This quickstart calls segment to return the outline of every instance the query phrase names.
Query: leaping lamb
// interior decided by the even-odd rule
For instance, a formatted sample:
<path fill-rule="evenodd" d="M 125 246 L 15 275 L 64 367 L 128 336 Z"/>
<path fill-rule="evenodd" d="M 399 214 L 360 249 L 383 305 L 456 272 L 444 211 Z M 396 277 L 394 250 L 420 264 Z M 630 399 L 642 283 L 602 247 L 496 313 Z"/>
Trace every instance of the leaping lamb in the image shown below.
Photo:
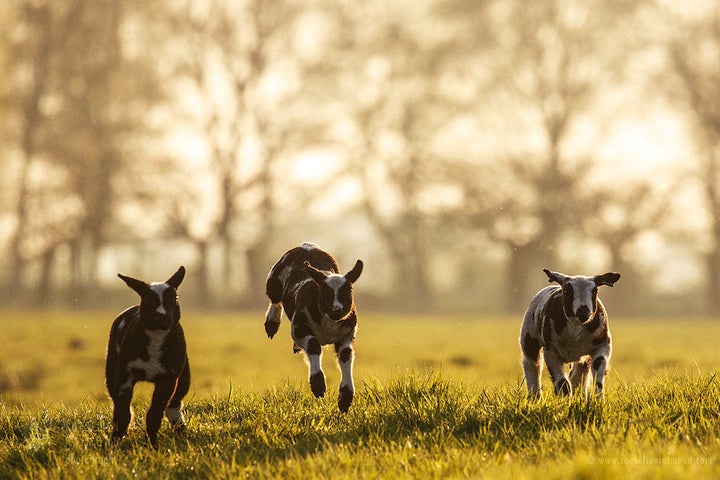
<path fill-rule="evenodd" d="M 309 380 L 311 389 L 316 398 L 324 396 L 326 389 L 325 377 L 321 364 L 322 346 L 333 343 L 342 375 L 338 398 L 339 411 L 347 412 L 353 400 L 354 394 L 353 369 L 354 355 L 353 344 L 357 329 L 357 316 L 352 287 L 362 272 L 363 264 L 360 259 L 347 274 L 341 275 L 336 261 L 331 255 L 312 243 L 304 243 L 285 253 L 271 269 L 266 282 L 266 292 L 270 302 L 264 325 L 268 338 L 272 338 L 279 329 L 283 308 L 291 323 L 291 336 L 294 342 L 294 351 L 303 351 L 309 366 Z"/>

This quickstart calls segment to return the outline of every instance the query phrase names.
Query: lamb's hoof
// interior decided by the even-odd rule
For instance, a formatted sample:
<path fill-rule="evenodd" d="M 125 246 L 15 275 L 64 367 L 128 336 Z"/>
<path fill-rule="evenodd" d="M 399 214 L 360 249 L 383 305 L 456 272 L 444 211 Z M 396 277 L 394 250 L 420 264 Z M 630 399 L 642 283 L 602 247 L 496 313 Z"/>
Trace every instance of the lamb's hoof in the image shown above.
<path fill-rule="evenodd" d="M 117 431 L 113 430 L 110 440 L 111 440 L 111 443 L 116 443 L 122 439 L 125 436 L 127 432 L 122 433 L 122 432 Z"/>
<path fill-rule="evenodd" d="M 313 393 L 316 398 L 323 397 L 325 393 L 326 389 L 325 378 L 323 373 L 319 372 L 311 375 L 310 380 L 311 389 Z"/>
<path fill-rule="evenodd" d="M 269 339 L 272 339 L 277 332 L 279 328 L 279 324 L 274 322 L 268 321 L 264 322 L 264 327 L 267 335 Z"/>
<path fill-rule="evenodd" d="M 595 396 L 599 399 L 604 399 L 604 387 L 603 383 L 597 381 L 596 385 Z"/>
<path fill-rule="evenodd" d="M 528 401 L 537 401 L 541 399 L 541 394 L 540 390 L 538 390 L 534 392 L 529 392 L 526 397 Z"/>
<path fill-rule="evenodd" d="M 340 388 L 338 398 L 338 406 L 339 410 L 343 413 L 347 413 L 351 405 L 353 400 L 354 394 L 353 390 L 346 386 Z"/>
<path fill-rule="evenodd" d="M 572 392 L 572 388 L 569 381 L 567 379 L 563 379 L 555 385 L 555 391 L 556 395 L 561 396 L 569 396 Z"/>
<path fill-rule="evenodd" d="M 177 422 L 179 423 L 173 424 L 171 426 L 172 431 L 176 434 L 184 434 L 187 430 L 187 425 L 183 422 Z"/>

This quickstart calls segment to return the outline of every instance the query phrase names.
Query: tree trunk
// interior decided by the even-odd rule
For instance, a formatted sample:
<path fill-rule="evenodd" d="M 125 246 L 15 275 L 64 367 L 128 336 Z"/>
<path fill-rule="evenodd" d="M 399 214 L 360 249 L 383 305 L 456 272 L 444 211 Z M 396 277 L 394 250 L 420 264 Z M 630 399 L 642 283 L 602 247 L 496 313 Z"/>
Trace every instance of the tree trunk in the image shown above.
<path fill-rule="evenodd" d="M 414 216 L 411 221 L 411 237 L 413 240 L 408 246 L 408 250 L 405 254 L 405 258 L 408 264 L 408 279 L 411 285 L 410 292 L 410 297 L 413 307 L 418 310 L 423 311 L 434 308 L 434 301 L 432 289 L 430 282 L 428 264 L 429 258 L 427 244 L 426 232 L 422 225 L 424 220 L 418 216 Z"/>
<path fill-rule="evenodd" d="M 720 285 L 720 246 L 719 239 L 716 238 L 712 251 L 705 256 L 706 283 L 705 302 L 706 313 L 714 317 L 720 317 L 720 290 L 717 285 Z"/>
<path fill-rule="evenodd" d="M 637 309 L 636 302 L 639 292 L 638 284 L 637 280 L 638 276 L 634 272 L 633 266 L 629 263 L 623 260 L 620 249 L 625 242 L 621 242 L 616 245 L 609 245 L 610 261 L 611 269 L 621 274 L 622 278 L 619 284 L 618 288 L 613 288 L 601 295 L 604 298 L 611 298 L 612 302 L 612 310 L 628 314 L 633 313 Z M 598 274 L 605 272 L 594 272 Z"/>
<path fill-rule="evenodd" d="M 714 316 L 720 316 L 720 294 L 718 288 L 720 277 L 720 193 L 718 190 L 717 178 L 720 171 L 720 163 L 714 153 L 712 147 L 708 153 L 706 167 L 705 192 L 707 197 L 708 207 L 710 212 L 712 240 L 711 250 L 705 255 L 705 267 L 707 276 L 706 285 L 706 309 L 708 314 Z M 713 144 L 713 140 L 711 137 L 707 143 Z"/>
<path fill-rule="evenodd" d="M 23 123 L 21 135 L 22 160 L 20 177 L 18 181 L 18 196 L 15 211 L 16 229 L 10 240 L 10 254 L 9 290 L 11 300 L 24 292 L 24 274 L 26 263 L 22 254 L 22 244 L 25 239 L 25 234 L 28 215 L 27 207 L 28 197 L 28 180 L 29 170 L 36 148 L 36 137 L 41 121 L 41 115 L 39 106 L 47 86 L 49 65 L 52 47 L 52 19 L 49 7 L 45 5 L 32 10 L 30 22 L 37 24 L 30 26 L 36 29 L 39 39 L 36 49 L 33 53 L 33 83 L 23 108 Z"/>
<path fill-rule="evenodd" d="M 81 242 L 80 238 L 74 238 L 69 242 L 70 250 L 70 268 L 69 295 L 70 295 L 69 302 L 71 306 L 76 304 L 77 299 L 79 299 L 82 293 L 82 271 L 81 264 L 82 258 L 81 249 Z"/>
<path fill-rule="evenodd" d="M 265 263 L 266 254 L 265 250 L 257 244 L 247 249 L 245 253 L 248 284 L 245 294 L 245 303 L 249 306 L 263 306 L 266 300 L 265 295 L 265 286 L 267 275 L 271 266 Z"/>
<path fill-rule="evenodd" d="M 24 282 L 25 260 L 22 254 L 22 243 L 25 237 L 25 233 L 27 221 L 27 208 L 28 196 L 27 181 L 30 159 L 26 152 L 21 169 L 20 179 L 18 183 L 18 197 L 15 211 L 16 229 L 10 240 L 9 252 L 10 260 L 10 266 L 8 274 L 8 282 L 7 291 L 11 302 L 13 302 L 21 296 L 24 290 Z"/>
<path fill-rule="evenodd" d="M 40 277 L 36 286 L 35 295 L 36 306 L 42 307 L 46 307 L 52 302 L 52 277 L 55 255 L 57 247 L 53 246 L 44 252 L 41 258 L 41 268 Z"/>
<path fill-rule="evenodd" d="M 541 288 L 537 285 L 544 286 L 542 282 L 545 277 L 541 270 L 537 268 L 538 245 L 534 242 L 526 245 L 509 245 L 509 250 L 505 290 L 506 294 L 505 301 L 505 307 L 506 313 L 515 314 L 523 312 L 527 307 L 532 297 Z"/>
<path fill-rule="evenodd" d="M 209 241 L 205 240 L 196 240 L 195 244 L 198 256 L 196 267 L 195 277 L 197 278 L 196 293 L 197 303 L 198 307 L 205 309 L 210 307 L 212 303 L 211 294 L 209 270 Z"/>

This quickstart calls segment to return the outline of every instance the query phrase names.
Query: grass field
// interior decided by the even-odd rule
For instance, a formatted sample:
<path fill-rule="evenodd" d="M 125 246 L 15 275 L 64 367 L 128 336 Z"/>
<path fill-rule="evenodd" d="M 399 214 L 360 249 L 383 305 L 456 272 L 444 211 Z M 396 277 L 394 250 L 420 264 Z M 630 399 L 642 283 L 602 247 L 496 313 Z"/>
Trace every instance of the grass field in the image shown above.
<path fill-rule="evenodd" d="M 617 475 L 633 478 L 717 477 L 720 473 L 720 380 L 713 375 L 720 366 L 720 321 L 611 318 L 615 352 L 605 402 L 555 398 L 548 394 L 539 402 L 526 402 L 522 384 L 517 341 L 520 319 L 453 316 L 401 317 L 362 314 L 356 347 L 356 400 L 348 415 L 337 413 L 334 393 L 340 380 L 332 350 L 326 351 L 324 362 L 330 395 L 314 400 L 306 384 L 306 368 L 300 356 L 293 354 L 286 320 L 274 341 L 265 338 L 262 313 L 237 315 L 183 314 L 194 382 L 186 399 L 189 431 L 176 438 L 162 426 L 159 453 L 146 449 L 142 421 L 151 388 L 136 389 L 136 426 L 118 446 L 107 445 L 111 410 L 103 386 L 104 349 L 112 313 L 29 313 L 1 312 L 2 338 L 0 349 L 0 478 L 154 477 L 291 478 L 347 477 L 418 478 L 476 477 L 506 478 L 604 478 Z"/>

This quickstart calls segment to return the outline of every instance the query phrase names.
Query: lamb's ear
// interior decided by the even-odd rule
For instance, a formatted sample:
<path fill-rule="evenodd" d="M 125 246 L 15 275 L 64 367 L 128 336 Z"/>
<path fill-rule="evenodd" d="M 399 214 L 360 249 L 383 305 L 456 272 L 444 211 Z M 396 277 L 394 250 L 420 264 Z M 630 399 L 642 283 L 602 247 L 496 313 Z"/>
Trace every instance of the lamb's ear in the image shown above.
<path fill-rule="evenodd" d="M 149 286 L 146 282 L 130 277 L 122 275 L 118 273 L 118 277 L 122 279 L 127 285 L 137 293 L 142 296 Z"/>
<path fill-rule="evenodd" d="M 567 276 L 563 274 L 558 272 L 554 272 L 547 269 L 543 269 L 543 271 L 547 276 L 549 280 L 549 282 L 556 282 L 561 285 L 562 285 L 568 280 Z"/>
<path fill-rule="evenodd" d="M 165 283 L 166 283 L 175 289 L 177 289 L 182 282 L 184 278 L 186 271 L 184 266 L 180 266 L 176 273 L 171 276 Z"/>
<path fill-rule="evenodd" d="M 594 281 L 597 286 L 605 285 L 606 286 L 613 287 L 614 285 L 622 276 L 618 273 L 613 272 L 609 272 L 604 274 L 595 276 Z"/>
<path fill-rule="evenodd" d="M 355 283 L 361 274 L 364 266 L 362 261 L 358 259 L 356 263 L 352 269 L 344 277 L 349 280 L 351 283 Z"/>
<path fill-rule="evenodd" d="M 308 273 L 313 281 L 318 284 L 322 283 L 328 277 L 325 273 L 313 267 L 308 261 L 304 261 L 304 265 Z"/>

